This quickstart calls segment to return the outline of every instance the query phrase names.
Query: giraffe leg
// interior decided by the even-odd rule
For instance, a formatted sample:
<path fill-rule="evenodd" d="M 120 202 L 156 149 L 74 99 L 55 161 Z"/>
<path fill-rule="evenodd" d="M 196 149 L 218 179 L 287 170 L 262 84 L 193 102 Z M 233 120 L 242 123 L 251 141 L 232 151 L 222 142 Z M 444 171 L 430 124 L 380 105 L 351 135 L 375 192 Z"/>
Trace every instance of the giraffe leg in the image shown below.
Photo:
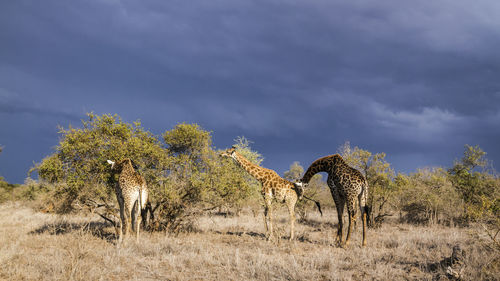
<path fill-rule="evenodd" d="M 362 241 L 362 245 L 363 247 L 366 246 L 367 242 L 366 244 L 366 230 L 367 216 L 366 212 L 363 212 L 362 215 L 363 232 Z"/>
<path fill-rule="evenodd" d="M 131 215 L 131 226 L 132 232 L 135 232 L 136 230 L 136 224 L 137 218 L 136 220 L 137 201 L 132 204 Z"/>
<path fill-rule="evenodd" d="M 340 198 L 336 196 L 334 199 L 336 207 L 338 218 L 338 225 L 336 241 L 339 246 L 341 246 L 343 242 L 342 240 L 343 234 L 343 213 L 345 202 Z"/>
<path fill-rule="evenodd" d="M 268 233 L 266 234 L 267 238 L 267 240 L 272 240 L 273 238 L 273 232 L 272 213 L 272 198 L 273 197 L 265 195 L 265 206 L 266 204 L 265 214 L 267 226 L 267 231 Z"/>
<path fill-rule="evenodd" d="M 141 214 L 143 207 L 143 200 L 142 202 L 143 196 L 142 189 L 140 186 L 139 190 L 139 194 L 137 202 L 137 207 L 135 215 L 136 227 L 136 241 L 140 240 L 139 239 L 140 224 L 139 223 L 139 215 Z"/>
<path fill-rule="evenodd" d="M 124 202 L 123 198 L 119 192 L 118 194 L 118 190 L 116 194 L 119 206 L 120 212 L 120 223 L 118 227 L 116 227 L 116 230 L 118 238 L 118 244 L 122 244 L 121 243 L 123 239 L 123 230 L 125 222 L 125 213 Z"/>
<path fill-rule="evenodd" d="M 288 202 L 287 203 L 288 207 L 290 216 L 290 240 L 291 242 L 294 238 L 294 232 L 295 216 L 294 207 L 295 209 L 295 204 L 296 200 L 292 200 Z"/>
<path fill-rule="evenodd" d="M 363 190 L 361 194 L 358 196 L 358 200 L 361 214 L 362 222 L 363 235 L 362 238 L 362 245 L 363 247 L 366 246 L 367 218 L 367 209 L 366 202 L 364 194 L 367 191 Z"/>
<path fill-rule="evenodd" d="M 349 241 L 352 231 L 353 221 L 355 221 L 355 200 L 351 198 L 348 198 L 347 206 L 348 210 L 348 217 L 349 221 L 348 230 L 345 243 L 346 247 L 348 245 Z"/>
<path fill-rule="evenodd" d="M 122 202 L 120 205 L 120 224 L 118 230 L 118 239 L 119 239 L 118 243 L 121 244 L 123 240 L 124 230 L 125 224 L 126 226 L 126 221 L 125 210 Z"/>
<path fill-rule="evenodd" d="M 125 221 L 123 230 L 125 239 L 128 236 L 131 230 L 132 221 L 132 207 L 126 202 L 125 201 L 124 207 Z"/>
<path fill-rule="evenodd" d="M 353 215 L 352 214 L 349 210 L 348 213 L 348 230 L 345 242 L 345 246 L 348 246 L 350 237 L 351 236 L 352 228 Z"/>
<path fill-rule="evenodd" d="M 266 238 L 268 235 L 269 229 L 267 220 L 268 212 L 269 211 L 267 206 L 264 206 L 264 223 L 266 231 Z"/>
<path fill-rule="evenodd" d="M 140 207 L 137 201 L 134 208 L 132 212 L 133 228 L 135 232 L 136 236 L 136 241 L 140 240 L 139 239 L 139 217 Z"/>

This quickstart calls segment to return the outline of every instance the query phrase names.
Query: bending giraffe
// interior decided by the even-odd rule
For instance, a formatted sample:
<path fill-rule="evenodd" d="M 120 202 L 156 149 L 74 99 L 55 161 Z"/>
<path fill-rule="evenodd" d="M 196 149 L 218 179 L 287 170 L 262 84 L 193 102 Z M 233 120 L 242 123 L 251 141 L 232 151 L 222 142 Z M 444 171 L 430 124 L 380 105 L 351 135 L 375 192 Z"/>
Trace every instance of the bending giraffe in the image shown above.
<path fill-rule="evenodd" d="M 119 233 L 119 243 L 123 241 L 123 236 L 127 236 L 131 224 L 136 233 L 136 240 L 139 240 L 139 213 L 146 208 L 146 204 L 148 199 L 148 191 L 145 180 L 141 175 L 134 170 L 130 159 L 127 158 L 116 163 L 110 160 L 106 160 L 111 166 L 112 176 L 119 173 L 119 179 L 115 186 L 115 191 L 120 209 L 120 216 L 121 224 L 118 231 Z"/>
<path fill-rule="evenodd" d="M 363 235 L 362 246 L 366 246 L 366 233 L 367 207 L 368 185 L 361 172 L 347 165 L 340 155 L 336 154 L 316 159 L 310 166 L 302 178 L 296 185 L 303 187 L 307 185 L 312 177 L 319 172 L 324 172 L 328 173 L 327 183 L 329 187 L 337 209 L 338 221 L 337 241 L 342 245 L 343 227 L 343 215 L 344 205 L 347 204 L 349 224 L 345 244 L 348 244 L 352 230 L 352 221 L 356 221 L 356 200 L 358 200 L 362 218 Z"/>
<path fill-rule="evenodd" d="M 273 237 L 272 208 L 273 200 L 286 204 L 288 208 L 290 217 L 290 240 L 293 240 L 294 236 L 294 232 L 295 214 L 294 210 L 297 200 L 302 197 L 303 189 L 294 185 L 295 184 L 280 177 L 275 171 L 261 167 L 251 162 L 236 151 L 235 147 L 233 147 L 221 153 L 221 156 L 233 158 L 242 168 L 261 183 L 262 187 L 262 193 L 265 202 L 264 217 L 266 232 L 266 238 L 270 241 Z"/>

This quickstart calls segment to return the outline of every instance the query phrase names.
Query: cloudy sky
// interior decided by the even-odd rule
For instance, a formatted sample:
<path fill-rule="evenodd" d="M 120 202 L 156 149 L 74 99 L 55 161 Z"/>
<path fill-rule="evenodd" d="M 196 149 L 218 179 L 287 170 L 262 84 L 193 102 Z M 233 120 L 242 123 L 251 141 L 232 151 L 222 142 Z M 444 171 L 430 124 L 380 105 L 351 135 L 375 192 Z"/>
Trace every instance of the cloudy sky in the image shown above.
<path fill-rule="evenodd" d="M 137 1 L 104 0 L 58 1 L 0 1 L 0 145 L 5 148 L 0 157 L 0 174 L 10 182 L 22 183 L 29 167 L 51 153 L 58 142 L 57 126 L 79 126 L 86 112 L 119 114 L 127 123 L 140 119 L 144 127 L 158 135 L 182 122 L 195 123 L 212 132 L 216 148 L 229 147 L 237 136 L 244 136 L 253 141 L 253 148 L 265 156 L 263 165 L 283 173 L 294 160 L 307 167 L 315 158 L 334 153 L 345 141 L 373 152 L 386 152 L 388 160 L 396 170 L 408 173 L 425 166 L 450 166 L 462 153 L 464 144 L 479 145 L 498 170 L 500 161 L 500 4 L 499 0 L 373 1 L 300 0 L 288 1 L 185 0 L 173 1 L 159 0 Z"/>

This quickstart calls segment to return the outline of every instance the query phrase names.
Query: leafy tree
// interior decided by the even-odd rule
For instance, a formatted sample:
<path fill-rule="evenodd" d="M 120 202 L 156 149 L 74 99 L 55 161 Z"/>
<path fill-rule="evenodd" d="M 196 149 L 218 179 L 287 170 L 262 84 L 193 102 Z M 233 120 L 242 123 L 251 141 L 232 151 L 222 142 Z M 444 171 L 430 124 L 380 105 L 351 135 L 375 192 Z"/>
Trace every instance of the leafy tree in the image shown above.
<path fill-rule="evenodd" d="M 195 184 L 199 179 L 202 173 L 206 173 L 208 167 L 207 165 L 212 149 L 211 147 L 212 141 L 210 132 L 203 130 L 198 124 L 187 124 L 184 123 L 176 125 L 172 130 L 164 132 L 163 137 L 169 154 L 172 158 L 172 164 L 169 168 L 169 179 L 175 179 L 175 184 L 183 187 L 178 189 L 182 194 L 183 199 L 191 201 L 199 201 L 203 193 L 203 186 Z"/>
<path fill-rule="evenodd" d="M 50 183 L 56 183 L 64 180 L 64 174 L 63 163 L 60 158 L 58 154 L 53 154 L 43 159 L 40 165 L 35 166 L 37 171 L 40 178 Z"/>
<path fill-rule="evenodd" d="M 252 205 L 259 200 L 260 190 L 260 183 L 256 180 L 232 160 L 233 159 L 216 157 L 206 178 L 209 178 L 211 195 L 209 200 L 220 210 L 224 207 L 227 208 L 235 208 L 238 213 L 244 205 Z M 250 146 L 251 142 L 244 137 L 236 137 L 234 146 L 238 152 L 254 164 L 260 165 L 263 160 L 262 155 L 256 151 L 252 150 Z M 222 151 L 218 151 L 216 155 L 220 155 Z"/>
<path fill-rule="evenodd" d="M 176 125 L 174 129 L 167 131 L 162 135 L 169 151 L 173 155 L 187 155 L 194 160 L 199 160 L 206 154 L 212 143 L 211 133 L 202 129 L 198 124 L 190 124 L 183 123 Z"/>
<path fill-rule="evenodd" d="M 215 150 L 212 146 L 211 133 L 204 130 L 196 124 L 183 124 L 178 125 L 173 129 L 163 134 L 165 142 L 173 159 L 173 163 L 169 175 L 170 182 L 177 187 L 171 190 L 176 194 L 175 198 L 181 198 L 179 207 L 185 210 L 202 204 L 207 209 L 217 208 L 221 213 L 223 209 L 235 208 L 239 211 L 247 199 L 254 198 L 257 193 L 257 182 L 231 160 L 219 157 L 220 151 Z M 240 153 L 255 163 L 260 163 L 263 159 L 261 155 L 250 148 L 250 141 L 243 137 L 235 139 L 235 145 Z"/>
<path fill-rule="evenodd" d="M 236 149 L 240 154 L 253 163 L 259 165 L 263 162 L 264 158 L 261 154 L 251 149 L 250 144 L 253 143 L 243 136 L 239 136 L 234 140 L 235 142 L 233 146 L 237 148 Z"/>
<path fill-rule="evenodd" d="M 100 116 L 88 112 L 88 121 L 82 121 L 82 128 L 74 128 L 70 126 L 68 129 L 60 128 L 61 139 L 55 153 L 43 159 L 41 163 L 32 168 L 30 172 L 37 171 L 40 179 L 46 181 L 64 183 L 56 186 L 54 201 L 57 211 L 62 212 L 71 211 L 76 206 L 94 207 L 104 205 L 110 208 L 116 200 L 113 186 L 116 179 L 111 178 L 111 172 L 106 160 L 110 159 L 115 161 L 126 158 L 130 158 L 145 177 L 149 187 L 153 192 L 152 200 L 158 199 L 154 196 L 156 190 L 160 189 L 160 184 L 164 178 L 164 169 L 169 166 L 170 161 L 164 148 L 156 137 L 142 128 L 139 120 L 131 124 L 123 122 L 119 116 L 106 114 Z"/>
<path fill-rule="evenodd" d="M 304 172 L 304 169 L 297 160 L 290 165 L 290 169 L 289 170 L 284 172 L 284 178 L 292 182 L 301 179 L 302 176 Z"/>

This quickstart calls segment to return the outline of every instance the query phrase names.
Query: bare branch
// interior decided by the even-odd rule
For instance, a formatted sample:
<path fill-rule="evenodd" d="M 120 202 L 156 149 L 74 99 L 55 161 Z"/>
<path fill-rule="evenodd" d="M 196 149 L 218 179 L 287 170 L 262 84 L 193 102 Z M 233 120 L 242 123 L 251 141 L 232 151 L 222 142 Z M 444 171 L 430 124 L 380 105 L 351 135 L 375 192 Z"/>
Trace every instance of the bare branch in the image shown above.
<path fill-rule="evenodd" d="M 304 195 L 303 196 L 304 198 L 314 202 L 315 203 L 317 207 L 319 212 L 320 212 L 321 216 L 323 216 L 322 209 L 321 211 L 321 206 L 319 202 Z"/>
<path fill-rule="evenodd" d="M 115 227 L 117 226 L 117 223 L 113 220 L 98 212 L 96 212 L 99 216 L 109 222 Z"/>

